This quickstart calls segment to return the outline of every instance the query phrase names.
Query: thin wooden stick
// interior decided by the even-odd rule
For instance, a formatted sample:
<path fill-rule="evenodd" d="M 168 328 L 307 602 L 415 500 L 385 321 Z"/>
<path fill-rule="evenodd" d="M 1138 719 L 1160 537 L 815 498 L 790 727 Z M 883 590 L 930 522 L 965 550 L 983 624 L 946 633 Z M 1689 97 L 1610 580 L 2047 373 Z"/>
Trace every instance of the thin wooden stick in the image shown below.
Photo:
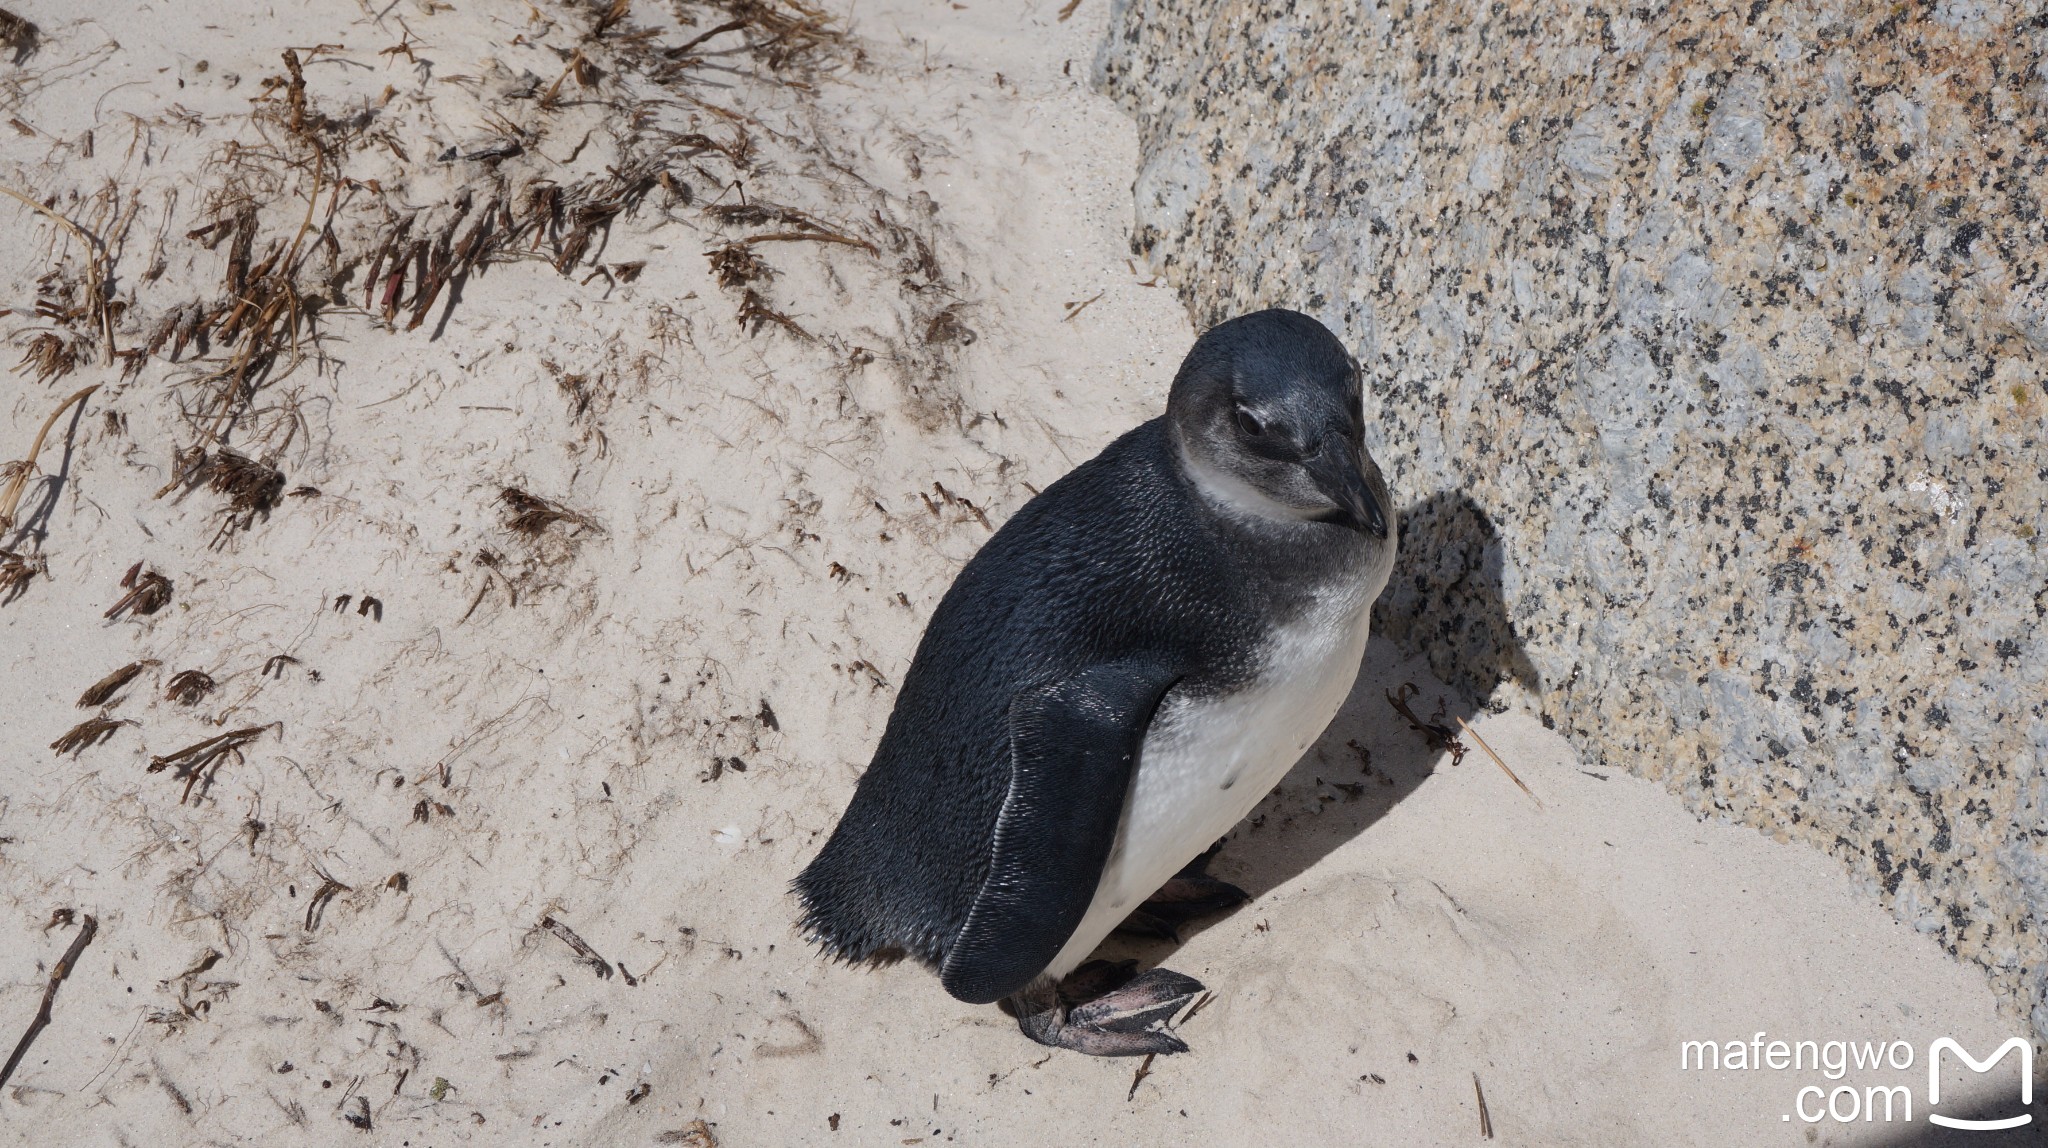
<path fill-rule="evenodd" d="M 1544 808 L 1543 803 L 1479 734 L 1464 718 L 1457 717 L 1458 724 L 1520 789 L 1532 799 L 1540 810 Z"/>
<path fill-rule="evenodd" d="M 1156 1054 L 1147 1054 L 1144 1060 L 1136 1069 L 1127 1094 L 1127 1102 L 1132 1101 L 1139 1086 L 1145 1078 L 1151 1074 L 1153 1062 Z"/>
<path fill-rule="evenodd" d="M 47 435 L 61 414 L 75 403 L 80 403 L 100 386 L 95 384 L 80 390 L 69 397 L 47 417 L 34 440 L 27 455 L 17 464 L 19 469 L 0 493 L 0 534 L 12 529 L 20 497 L 35 467 L 35 463 Z"/>
<path fill-rule="evenodd" d="M 88 913 L 83 918 L 78 934 L 63 956 L 51 971 L 39 1010 L 3 1068 L 0 1068 L 0 1087 L 4 1087 L 24 1057 L 33 1040 L 52 1020 L 52 1005 L 60 984 L 68 977 L 80 955 L 96 934 L 98 920 Z"/>
<path fill-rule="evenodd" d="M 741 245 L 750 245 L 763 242 L 810 241 L 840 244 L 862 248 L 872 254 L 879 254 L 875 246 L 867 241 L 826 231 L 762 233 L 743 237 L 736 242 Z"/>

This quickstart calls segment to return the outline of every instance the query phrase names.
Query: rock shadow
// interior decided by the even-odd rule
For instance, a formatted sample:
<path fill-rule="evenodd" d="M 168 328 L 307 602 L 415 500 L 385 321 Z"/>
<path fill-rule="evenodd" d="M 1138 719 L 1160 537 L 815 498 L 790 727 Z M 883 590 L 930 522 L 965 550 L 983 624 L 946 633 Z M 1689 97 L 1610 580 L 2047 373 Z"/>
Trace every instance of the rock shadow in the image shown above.
<path fill-rule="evenodd" d="M 2048 1144 L 2048 1096 L 2041 1095 L 2043 1082 L 2037 1075 L 2034 1104 L 2021 1105 L 2016 1095 L 1981 1097 L 1958 1104 L 1943 1103 L 1938 1111 L 1949 1118 L 1995 1123 L 2025 1114 L 2032 1118 L 2027 1124 L 2007 1129 L 1981 1129 L 1946 1127 L 1932 1123 L 1925 1111 L 1915 1110 L 1912 1114 L 1912 1125 L 1870 1142 L 1874 1148 L 2016 1148 Z M 1917 1088 L 1910 1088 L 1915 1102 L 1924 1104 L 1926 1096 Z M 1807 1111 L 1825 1108 L 1825 1102 L 1816 1105 L 1809 1097 Z M 1868 1094 L 1867 1089 L 1854 1089 L 1860 1104 Z M 1839 1127 L 1829 1116 L 1826 1126 Z M 1869 1121 L 1859 1120 L 1855 1123 L 1866 1126 Z"/>

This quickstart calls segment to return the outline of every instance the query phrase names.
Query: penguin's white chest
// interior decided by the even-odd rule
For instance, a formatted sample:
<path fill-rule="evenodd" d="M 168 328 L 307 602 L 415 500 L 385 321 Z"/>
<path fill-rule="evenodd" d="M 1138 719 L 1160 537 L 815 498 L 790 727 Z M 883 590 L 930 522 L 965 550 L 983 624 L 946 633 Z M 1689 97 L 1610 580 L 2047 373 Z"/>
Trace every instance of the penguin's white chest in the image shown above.
<path fill-rule="evenodd" d="M 1078 966 L 1111 930 L 1193 858 L 1221 838 L 1259 802 L 1323 732 L 1351 690 L 1367 643 L 1371 600 L 1345 597 L 1272 634 L 1260 659 L 1261 672 L 1239 692 L 1197 699 L 1170 692 L 1156 713 L 1144 741 L 1118 836 L 1086 916 L 1046 972 L 1058 977 Z"/>

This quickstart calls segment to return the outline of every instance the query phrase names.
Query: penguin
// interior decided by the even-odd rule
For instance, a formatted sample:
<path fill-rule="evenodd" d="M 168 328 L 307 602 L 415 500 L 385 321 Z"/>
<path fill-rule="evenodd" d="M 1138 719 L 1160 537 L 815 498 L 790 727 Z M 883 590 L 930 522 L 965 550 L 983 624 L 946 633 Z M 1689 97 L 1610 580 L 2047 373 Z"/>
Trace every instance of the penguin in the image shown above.
<path fill-rule="evenodd" d="M 1084 961 L 1128 917 L 1160 925 L 1246 896 L 1200 871 L 1210 852 L 1310 747 L 1350 693 L 1367 643 L 1370 607 L 1389 577 L 1398 538 L 1386 482 L 1363 442 L 1362 373 L 1341 342 L 1315 318 L 1278 308 L 1228 320 L 1200 336 L 1176 372 L 1164 413 L 1132 429 L 1029 501 L 964 566 L 932 615 L 877 748 L 833 834 L 793 883 L 805 935 L 832 958 L 878 964 L 911 956 L 937 972 L 945 991 L 967 1004 L 1004 1003 L 1026 1035 L 1043 1044 L 1106 1057 L 1186 1051 L 1166 1025 L 1204 986 L 1180 972 Z"/>

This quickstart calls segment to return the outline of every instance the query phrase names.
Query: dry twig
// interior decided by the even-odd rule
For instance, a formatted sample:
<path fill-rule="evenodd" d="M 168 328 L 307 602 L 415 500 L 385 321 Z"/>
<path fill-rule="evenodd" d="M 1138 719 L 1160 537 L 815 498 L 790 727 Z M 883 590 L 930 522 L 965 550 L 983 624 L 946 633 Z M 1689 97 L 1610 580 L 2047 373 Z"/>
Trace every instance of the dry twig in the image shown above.
<path fill-rule="evenodd" d="M 570 928 L 549 915 L 544 915 L 540 922 L 541 926 L 570 946 L 580 960 L 591 965 L 601 979 L 609 979 L 613 974 L 613 966 L 603 958 L 586 942 Z"/>
<path fill-rule="evenodd" d="M 52 1006 L 59 987 L 75 968 L 77 961 L 96 934 L 98 923 L 94 915 L 86 914 L 83 918 L 77 935 L 50 973 L 38 1011 L 4 1066 L 0 1068 L 0 1087 L 4 1087 L 24 1057 L 31 1043 L 52 1020 Z"/>
<path fill-rule="evenodd" d="M 1458 724 L 1521 790 L 1535 802 L 1540 810 L 1544 807 L 1541 801 L 1469 723 L 1461 717 L 1457 717 Z"/>
<path fill-rule="evenodd" d="M 1157 1054 L 1147 1054 L 1144 1060 L 1136 1069 L 1127 1094 L 1127 1102 L 1132 1101 L 1139 1086 L 1145 1078 L 1151 1074 L 1153 1062 Z"/>

